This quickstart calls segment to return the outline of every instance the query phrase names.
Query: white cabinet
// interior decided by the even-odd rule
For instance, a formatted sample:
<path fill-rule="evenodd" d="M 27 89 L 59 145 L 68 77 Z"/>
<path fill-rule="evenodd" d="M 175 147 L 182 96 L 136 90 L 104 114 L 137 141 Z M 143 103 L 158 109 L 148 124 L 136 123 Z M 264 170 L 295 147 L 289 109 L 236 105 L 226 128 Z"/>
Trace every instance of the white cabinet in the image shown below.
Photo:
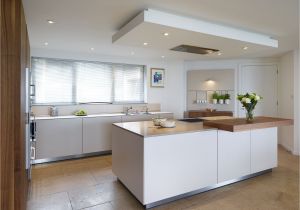
<path fill-rule="evenodd" d="M 36 124 L 37 128 L 36 159 L 40 159 L 58 157 L 72 155 L 77 155 L 82 153 L 82 118 L 74 118 L 72 119 L 59 119 L 41 120 L 37 120 Z"/>
<path fill-rule="evenodd" d="M 251 133 L 251 173 L 255 173 L 261 171 L 277 167 L 277 127 L 273 127 L 275 128 L 271 128 L 252 130 Z"/>
<path fill-rule="evenodd" d="M 218 183 L 238 178 L 250 174 L 250 131 L 236 132 L 220 131 L 219 129 L 218 134 Z"/>
<path fill-rule="evenodd" d="M 121 116 L 109 116 L 107 117 L 99 117 L 87 118 L 83 118 L 83 144 L 82 142 L 83 149 L 83 153 L 90 153 L 94 152 L 107 151 L 111 150 L 111 140 L 112 124 L 114 123 L 121 122 Z"/>
<path fill-rule="evenodd" d="M 188 133 L 162 136 L 148 137 L 144 139 L 144 157 L 139 157 L 144 160 L 144 203 L 149 203 L 175 196 L 213 185 L 217 183 L 217 133 L 216 129 L 211 131 Z"/>

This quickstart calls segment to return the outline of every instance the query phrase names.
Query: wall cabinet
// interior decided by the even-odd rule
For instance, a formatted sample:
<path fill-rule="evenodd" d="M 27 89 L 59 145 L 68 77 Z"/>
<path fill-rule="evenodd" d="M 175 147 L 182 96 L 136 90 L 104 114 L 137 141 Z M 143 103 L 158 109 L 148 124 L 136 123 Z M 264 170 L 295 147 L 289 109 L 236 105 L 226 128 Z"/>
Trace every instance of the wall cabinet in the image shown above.
<path fill-rule="evenodd" d="M 218 182 L 221 182 L 238 178 L 250 174 L 250 131 L 236 132 L 220 131 L 219 129 L 218 134 Z"/>
<path fill-rule="evenodd" d="M 103 151 L 107 151 L 111 150 L 111 143 L 112 123 L 122 122 L 121 121 L 121 116 L 112 116 L 110 117 L 101 117 L 87 118 L 83 118 L 83 144 L 82 142 L 83 149 L 83 153 L 89 153 Z"/>
<path fill-rule="evenodd" d="M 52 158 L 57 157 L 73 155 L 77 155 L 82 153 L 82 118 L 76 118 L 74 119 L 59 119 L 41 120 L 37 120 L 36 127 L 37 125 L 37 130 L 36 155 L 36 159 Z"/>

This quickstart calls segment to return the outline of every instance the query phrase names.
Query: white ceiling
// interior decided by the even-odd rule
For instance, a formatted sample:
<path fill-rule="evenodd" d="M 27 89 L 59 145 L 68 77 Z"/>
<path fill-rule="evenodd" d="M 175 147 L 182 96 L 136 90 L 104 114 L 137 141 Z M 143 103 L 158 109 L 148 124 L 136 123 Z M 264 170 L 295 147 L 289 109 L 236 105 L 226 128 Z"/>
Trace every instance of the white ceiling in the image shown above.
<path fill-rule="evenodd" d="M 298 8 L 298 0 L 192 0 L 77 0 L 23 0 L 29 33 L 30 43 L 32 48 L 43 48 L 51 50 L 59 50 L 63 51 L 102 54 L 108 55 L 159 58 L 164 55 L 166 59 L 170 58 L 181 59 L 196 59 L 229 58 L 244 57 L 242 58 L 265 57 L 276 56 L 288 51 L 298 48 L 299 35 Z M 222 43 L 227 46 L 222 56 L 209 55 L 205 56 L 163 50 L 159 47 L 161 43 L 157 39 L 154 44 L 145 47 L 141 43 L 141 46 L 124 44 L 120 43 L 112 44 L 112 35 L 116 33 L 121 27 L 143 10 L 148 8 L 152 8 L 185 16 L 202 19 L 272 36 L 279 41 L 279 48 L 255 48 L 251 46 L 247 52 L 244 51 L 234 43 L 216 40 L 216 44 L 222 45 Z M 177 31 L 170 31 L 170 37 L 176 35 L 178 38 L 181 34 Z M 144 37 L 151 37 L 151 30 L 146 30 Z M 52 19 L 57 22 L 51 25 L 47 23 L 47 19 Z M 134 37 L 142 41 L 143 39 L 143 33 L 139 33 L 139 37 Z M 89 50 L 92 47 L 96 49 L 93 51 Z M 202 46 L 205 47 L 215 47 L 213 46 Z M 48 46 L 43 45 L 48 42 Z"/>

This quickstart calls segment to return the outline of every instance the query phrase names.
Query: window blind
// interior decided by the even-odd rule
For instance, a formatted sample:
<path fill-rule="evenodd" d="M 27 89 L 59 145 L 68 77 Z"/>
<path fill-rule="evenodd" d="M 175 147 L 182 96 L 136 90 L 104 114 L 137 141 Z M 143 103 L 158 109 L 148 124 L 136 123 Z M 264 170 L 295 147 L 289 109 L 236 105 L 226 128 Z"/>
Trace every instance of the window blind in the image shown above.
<path fill-rule="evenodd" d="M 81 103 L 96 102 L 112 102 L 112 82 L 113 84 L 112 75 L 112 68 L 110 65 L 106 65 L 93 63 L 82 63 L 76 62 L 76 73 L 77 71 L 76 78 L 76 101 Z"/>
<path fill-rule="evenodd" d="M 118 65 L 114 66 L 114 79 L 115 83 L 114 88 L 114 97 L 115 101 L 120 102 L 143 102 L 144 100 L 144 73 L 143 69 L 139 66 L 123 65 Z"/>
<path fill-rule="evenodd" d="M 73 70 L 71 62 L 43 59 L 32 59 L 32 70 L 33 76 L 32 74 L 33 81 L 36 87 L 35 103 L 46 103 L 50 102 L 67 103 L 74 102 L 73 87 Z"/>
<path fill-rule="evenodd" d="M 44 58 L 32 58 L 32 74 L 33 82 L 36 86 L 36 95 L 34 103 L 39 104 L 75 103 L 89 103 L 93 102 L 116 103 L 145 102 L 145 68 L 141 65 L 115 64 L 108 63 L 81 61 L 63 60 Z"/>

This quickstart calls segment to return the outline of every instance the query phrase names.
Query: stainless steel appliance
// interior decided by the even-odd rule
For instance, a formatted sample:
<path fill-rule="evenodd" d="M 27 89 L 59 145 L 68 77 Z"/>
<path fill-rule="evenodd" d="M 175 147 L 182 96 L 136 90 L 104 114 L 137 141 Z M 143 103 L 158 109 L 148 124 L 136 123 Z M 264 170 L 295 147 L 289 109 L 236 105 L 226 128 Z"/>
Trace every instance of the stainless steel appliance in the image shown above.
<path fill-rule="evenodd" d="M 27 116 L 26 123 L 26 128 L 25 126 L 26 132 L 25 130 L 26 136 L 25 140 L 26 150 L 26 168 L 28 175 L 28 179 L 31 179 L 31 162 L 34 157 L 35 159 L 35 139 L 36 139 L 35 135 L 36 131 L 35 124 L 34 116 L 31 109 L 32 105 L 32 100 L 34 99 L 35 93 L 35 89 L 34 85 L 31 85 L 31 75 L 30 71 L 27 67 L 26 70 L 26 118 Z"/>

